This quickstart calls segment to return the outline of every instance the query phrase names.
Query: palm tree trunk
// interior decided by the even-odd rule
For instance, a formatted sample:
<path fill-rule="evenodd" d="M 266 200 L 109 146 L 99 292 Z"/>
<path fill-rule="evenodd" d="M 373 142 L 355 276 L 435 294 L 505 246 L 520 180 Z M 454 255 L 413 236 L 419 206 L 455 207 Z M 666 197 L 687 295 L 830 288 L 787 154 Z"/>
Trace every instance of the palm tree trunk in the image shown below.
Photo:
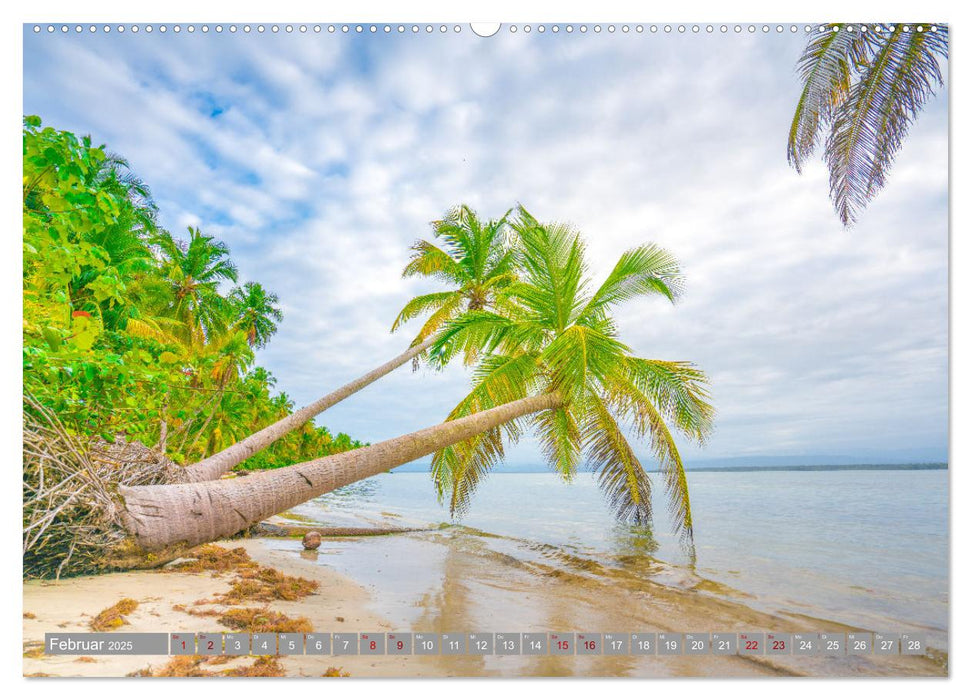
<path fill-rule="evenodd" d="M 262 450 L 322 412 L 357 392 L 404 364 L 418 356 L 432 345 L 434 339 L 430 339 L 409 349 L 395 358 L 288 416 L 250 435 L 237 443 L 186 468 L 180 480 L 188 483 L 215 480 L 246 459 Z"/>
<path fill-rule="evenodd" d="M 155 450 L 164 455 L 166 451 L 168 434 L 168 426 L 166 416 L 168 408 L 167 404 L 162 408 L 160 422 L 160 436 Z"/>
<path fill-rule="evenodd" d="M 178 544 L 192 546 L 232 535 L 261 520 L 340 487 L 386 471 L 467 439 L 514 419 L 536 412 L 561 406 L 563 400 L 556 394 L 545 394 L 518 400 L 484 411 L 369 446 L 307 462 L 236 479 L 191 483 L 120 487 L 119 492 L 124 500 L 123 522 L 142 548 L 152 551 Z"/>

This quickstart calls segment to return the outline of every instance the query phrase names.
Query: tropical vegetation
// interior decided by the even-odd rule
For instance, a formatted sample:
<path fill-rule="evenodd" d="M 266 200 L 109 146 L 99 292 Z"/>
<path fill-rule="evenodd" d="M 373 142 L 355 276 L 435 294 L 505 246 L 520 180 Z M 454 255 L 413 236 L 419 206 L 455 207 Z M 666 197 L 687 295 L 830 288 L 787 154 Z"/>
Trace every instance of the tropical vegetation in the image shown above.
<path fill-rule="evenodd" d="M 255 364 L 254 351 L 268 343 L 282 317 L 277 297 L 253 280 L 241 284 L 227 245 L 193 227 L 183 239 L 161 228 L 150 189 L 133 174 L 126 160 L 71 133 L 43 126 L 37 117 L 26 117 L 23 130 L 23 391 L 54 412 L 72 432 L 113 440 L 120 435 L 160 449 L 177 462 L 190 463 L 229 446 L 255 430 L 294 413 L 293 400 L 285 393 L 276 391 L 274 376 Z M 361 446 L 360 442 L 304 421 L 292 435 L 240 465 L 244 469 L 275 467 Z"/>

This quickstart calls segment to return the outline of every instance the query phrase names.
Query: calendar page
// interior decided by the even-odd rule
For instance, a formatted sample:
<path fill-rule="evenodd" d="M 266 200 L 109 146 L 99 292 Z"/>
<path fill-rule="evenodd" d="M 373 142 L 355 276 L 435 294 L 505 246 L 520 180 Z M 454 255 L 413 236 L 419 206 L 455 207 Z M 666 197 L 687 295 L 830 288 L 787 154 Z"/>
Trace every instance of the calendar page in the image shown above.
<path fill-rule="evenodd" d="M 873 16 L 867 22 L 503 22 L 124 22 L 31 20 L 22 25 L 23 675 L 31 677 L 598 677 L 946 677 L 949 673 L 949 24 Z"/>

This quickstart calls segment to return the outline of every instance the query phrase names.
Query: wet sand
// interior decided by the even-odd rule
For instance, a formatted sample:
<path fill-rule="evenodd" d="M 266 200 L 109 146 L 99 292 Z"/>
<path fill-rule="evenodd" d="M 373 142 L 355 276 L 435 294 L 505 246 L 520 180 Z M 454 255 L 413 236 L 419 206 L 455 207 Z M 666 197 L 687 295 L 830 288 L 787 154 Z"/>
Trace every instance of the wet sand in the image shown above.
<path fill-rule="evenodd" d="M 855 628 L 803 616 L 764 613 L 735 601 L 707 582 L 675 569 L 652 571 L 652 581 L 639 574 L 645 568 L 663 566 L 649 560 L 615 568 L 458 528 L 438 531 L 326 539 L 318 552 L 304 552 L 299 540 L 262 538 L 219 543 L 226 547 L 243 546 L 257 563 L 320 582 L 319 592 L 296 602 L 275 601 L 269 608 L 292 617 L 307 616 L 315 630 L 331 632 L 585 632 L 844 632 Z M 339 667 L 356 677 L 533 676 L 637 677 L 878 676 L 947 676 L 946 654 L 936 651 L 930 657 L 888 656 L 805 657 L 787 656 L 326 656 L 280 657 L 288 676 L 320 676 L 330 667 Z M 87 631 L 90 618 L 125 596 L 140 602 L 121 631 L 218 632 L 214 619 L 197 617 L 172 609 L 227 590 L 230 577 L 153 571 L 133 572 L 24 584 L 24 610 L 36 617 L 24 620 L 25 650 L 43 643 L 44 632 Z M 36 652 L 24 655 L 24 675 L 40 673 L 62 676 L 116 676 L 168 662 L 164 657 L 97 657 L 93 663 L 69 656 L 36 656 Z"/>

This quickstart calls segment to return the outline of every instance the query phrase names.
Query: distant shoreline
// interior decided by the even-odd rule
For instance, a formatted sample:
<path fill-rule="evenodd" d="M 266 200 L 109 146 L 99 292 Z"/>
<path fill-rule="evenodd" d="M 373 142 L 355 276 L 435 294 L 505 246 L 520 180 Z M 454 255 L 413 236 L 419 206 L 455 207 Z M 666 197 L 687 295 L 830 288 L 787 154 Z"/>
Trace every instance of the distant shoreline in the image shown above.
<path fill-rule="evenodd" d="M 938 462 L 931 463 L 895 464 L 859 464 L 837 465 L 743 466 L 719 467 L 712 467 L 708 466 L 696 467 L 686 466 L 686 473 L 701 473 L 718 472 L 729 473 L 752 472 L 790 472 L 813 471 L 913 471 L 948 470 L 948 463 Z M 551 473 L 545 469 L 498 469 L 493 473 L 500 474 L 524 474 Z M 396 468 L 390 473 L 425 473 L 430 470 L 426 467 L 418 468 Z M 577 473 L 593 473 L 590 469 L 579 468 Z M 656 474 L 660 470 L 652 469 L 646 472 Z"/>
<path fill-rule="evenodd" d="M 703 472 L 751 472 L 774 471 L 888 471 L 927 470 L 948 470 L 948 463 L 921 463 L 917 464 L 867 464 L 845 465 L 813 465 L 791 466 L 709 467 L 686 467 L 686 471 L 690 473 Z M 656 469 L 650 473 L 658 473 Z"/>

